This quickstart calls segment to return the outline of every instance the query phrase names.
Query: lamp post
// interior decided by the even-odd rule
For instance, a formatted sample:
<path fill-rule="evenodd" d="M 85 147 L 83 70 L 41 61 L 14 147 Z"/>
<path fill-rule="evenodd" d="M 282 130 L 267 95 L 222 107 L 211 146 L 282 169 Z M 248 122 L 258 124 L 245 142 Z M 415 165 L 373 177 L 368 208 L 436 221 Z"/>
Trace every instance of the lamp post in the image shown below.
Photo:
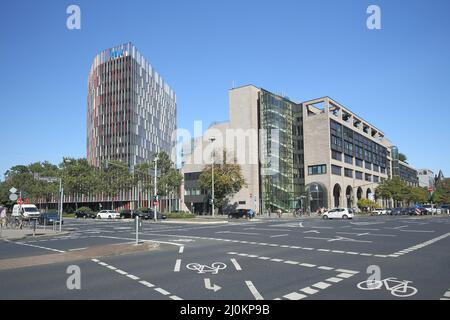
<path fill-rule="evenodd" d="M 158 157 L 156 154 L 154 161 L 154 221 L 157 222 L 157 207 L 156 203 L 157 195 L 157 165 Z"/>
<path fill-rule="evenodd" d="M 214 149 L 213 147 L 212 156 L 212 200 L 211 198 L 212 206 L 212 217 L 214 217 L 215 206 L 214 201 L 215 201 L 214 196 Z M 216 139 L 215 137 L 211 137 L 210 139 L 212 146 Z"/>

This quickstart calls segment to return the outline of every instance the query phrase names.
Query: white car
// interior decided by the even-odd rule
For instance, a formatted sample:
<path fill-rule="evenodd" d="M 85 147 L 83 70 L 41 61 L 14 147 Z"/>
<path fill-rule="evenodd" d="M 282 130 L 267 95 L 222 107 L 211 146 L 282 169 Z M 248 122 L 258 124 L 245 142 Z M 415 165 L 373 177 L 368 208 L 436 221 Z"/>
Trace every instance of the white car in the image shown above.
<path fill-rule="evenodd" d="M 385 215 L 387 214 L 387 210 L 385 209 L 376 209 L 372 211 L 372 214 L 375 215 Z"/>
<path fill-rule="evenodd" d="M 97 219 L 120 219 L 120 213 L 117 212 L 112 210 L 103 210 L 97 213 Z"/>
<path fill-rule="evenodd" d="M 325 212 L 322 216 L 323 219 L 352 219 L 354 216 L 353 212 L 348 209 L 344 208 L 336 208 Z"/>

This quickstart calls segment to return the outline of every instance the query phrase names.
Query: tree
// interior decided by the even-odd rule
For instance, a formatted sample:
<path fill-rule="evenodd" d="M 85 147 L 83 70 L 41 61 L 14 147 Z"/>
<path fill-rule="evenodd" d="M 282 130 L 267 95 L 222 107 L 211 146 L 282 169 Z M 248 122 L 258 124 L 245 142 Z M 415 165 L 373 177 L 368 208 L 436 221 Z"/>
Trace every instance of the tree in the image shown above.
<path fill-rule="evenodd" d="M 246 184 L 241 172 L 241 168 L 239 164 L 231 164 L 226 162 L 226 158 L 224 155 L 224 162 L 219 164 L 214 164 L 214 197 L 215 203 L 221 212 L 222 208 L 225 203 L 227 198 L 230 197 L 242 189 Z M 211 173 L 212 166 L 208 165 L 203 170 L 199 178 L 200 187 L 207 190 L 211 190 L 212 182 L 212 171 Z"/>
<path fill-rule="evenodd" d="M 446 204 L 450 204 L 450 179 L 445 179 L 437 182 L 435 191 L 433 194 L 432 199 L 434 203 Z"/>
<path fill-rule="evenodd" d="M 405 154 L 401 153 L 399 153 L 398 156 L 400 161 L 407 163 L 408 158 L 407 157 Z"/>
<path fill-rule="evenodd" d="M 60 165 L 60 177 L 62 177 L 63 181 L 64 190 L 66 194 L 70 194 L 74 196 L 76 209 L 78 208 L 77 200 L 79 195 L 87 195 L 92 194 L 95 190 L 98 183 L 99 183 L 95 168 L 89 164 L 86 158 L 76 159 L 69 158 L 65 158 L 63 162 Z"/>
<path fill-rule="evenodd" d="M 99 182 L 97 185 L 96 192 L 103 192 L 111 198 L 112 205 L 112 209 L 114 209 L 114 198 L 119 194 L 121 190 L 125 190 L 129 189 L 132 185 L 133 180 L 127 165 L 120 161 L 108 161 L 102 169 L 98 172 Z"/>
<path fill-rule="evenodd" d="M 368 199 L 361 199 L 357 202 L 359 208 L 368 210 L 372 210 L 379 207 L 379 205 L 375 202 Z"/>

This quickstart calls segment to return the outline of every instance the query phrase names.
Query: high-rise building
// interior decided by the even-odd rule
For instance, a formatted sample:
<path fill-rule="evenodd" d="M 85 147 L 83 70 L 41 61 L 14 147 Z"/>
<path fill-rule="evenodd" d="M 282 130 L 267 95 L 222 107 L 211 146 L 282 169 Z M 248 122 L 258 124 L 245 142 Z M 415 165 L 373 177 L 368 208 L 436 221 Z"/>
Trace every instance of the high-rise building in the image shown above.
<path fill-rule="evenodd" d="M 100 166 L 104 160 L 118 160 L 126 164 L 131 168 L 137 164 L 151 161 L 156 152 L 165 151 L 170 155 L 174 155 L 172 135 L 176 127 L 176 96 L 174 92 L 164 81 L 131 42 L 102 51 L 95 57 L 89 74 L 87 108 L 87 157 L 90 164 Z"/>

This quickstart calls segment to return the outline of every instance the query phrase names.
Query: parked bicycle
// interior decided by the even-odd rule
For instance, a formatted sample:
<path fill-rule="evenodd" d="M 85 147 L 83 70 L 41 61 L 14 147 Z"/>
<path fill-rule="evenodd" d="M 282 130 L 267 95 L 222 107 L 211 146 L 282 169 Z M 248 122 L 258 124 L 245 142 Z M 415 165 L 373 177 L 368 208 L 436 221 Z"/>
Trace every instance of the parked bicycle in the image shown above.
<path fill-rule="evenodd" d="M 397 278 L 392 277 L 382 280 L 368 280 L 358 283 L 357 287 L 362 290 L 376 290 L 380 289 L 384 286 L 393 295 L 400 298 L 409 297 L 415 295 L 418 291 L 416 288 L 409 285 L 413 281 L 402 280 L 404 281 L 397 280 Z"/>

